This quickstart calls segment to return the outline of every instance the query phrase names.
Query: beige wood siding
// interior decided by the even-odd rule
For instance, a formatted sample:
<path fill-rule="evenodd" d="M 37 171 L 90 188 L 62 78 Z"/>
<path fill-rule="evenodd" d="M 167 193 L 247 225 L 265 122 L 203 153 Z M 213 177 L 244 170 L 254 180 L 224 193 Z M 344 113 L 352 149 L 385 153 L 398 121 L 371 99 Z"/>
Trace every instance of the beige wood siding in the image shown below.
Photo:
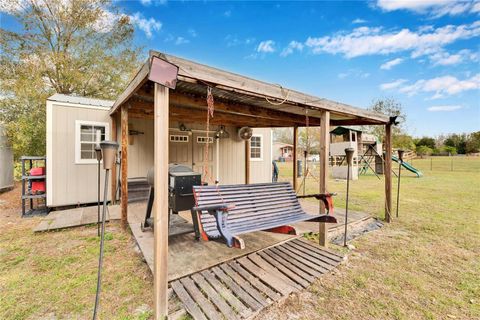
<path fill-rule="evenodd" d="M 75 120 L 107 122 L 111 125 L 111 120 L 108 114 L 108 109 L 69 104 L 49 101 L 47 105 L 47 154 L 48 158 L 47 173 L 47 205 L 51 207 L 97 202 L 97 164 L 75 164 Z M 129 119 L 129 129 L 143 132 L 143 134 L 131 136 L 131 143 L 128 147 L 128 177 L 145 177 L 148 169 L 153 165 L 153 120 Z M 237 129 L 233 127 L 226 127 L 231 138 L 220 140 L 219 174 L 220 173 L 220 184 L 242 184 L 245 180 L 245 152 L 244 141 L 237 138 Z M 251 161 L 251 183 L 266 182 L 271 181 L 271 129 L 254 129 L 254 133 L 262 135 L 263 148 L 262 153 L 263 161 Z M 213 168 L 211 174 L 214 180 L 216 171 L 215 154 L 215 146 L 212 150 Z M 171 122 L 170 126 L 172 134 L 179 133 L 179 123 Z M 188 129 L 205 130 L 205 125 L 189 125 Z M 117 138 L 121 137 L 119 120 L 117 122 Z M 211 128 L 212 134 L 218 128 L 215 126 Z M 102 189 L 104 179 L 102 169 Z M 113 128 L 110 128 L 110 139 Z"/>
<path fill-rule="evenodd" d="M 104 122 L 110 123 L 110 118 L 108 114 L 108 108 L 93 108 L 81 107 L 54 102 L 47 102 L 47 120 L 52 122 L 47 124 L 47 140 L 49 138 L 47 150 L 47 179 L 50 180 L 47 184 L 47 205 L 51 207 L 96 202 L 97 196 L 97 164 L 75 164 L 75 122 L 78 120 Z M 104 174 L 101 169 L 101 179 L 102 185 L 101 190 L 103 190 Z"/>
<path fill-rule="evenodd" d="M 146 177 L 148 169 L 153 166 L 154 156 L 153 150 L 154 148 L 154 137 L 153 122 L 152 120 L 134 119 L 129 119 L 129 131 L 133 130 L 143 132 L 143 134 L 137 135 L 129 135 L 128 156 L 128 178 L 139 177 Z M 116 136 L 121 137 L 121 134 Z"/>

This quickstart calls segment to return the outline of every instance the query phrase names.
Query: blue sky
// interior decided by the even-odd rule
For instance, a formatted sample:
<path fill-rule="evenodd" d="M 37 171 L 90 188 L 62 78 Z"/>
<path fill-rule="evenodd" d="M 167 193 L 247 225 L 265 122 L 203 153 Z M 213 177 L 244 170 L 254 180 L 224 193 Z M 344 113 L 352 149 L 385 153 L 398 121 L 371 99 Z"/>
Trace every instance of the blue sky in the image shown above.
<path fill-rule="evenodd" d="M 135 41 L 147 49 L 158 50 L 287 87 L 360 107 L 368 107 L 375 98 L 391 97 L 401 102 L 407 114 L 407 129 L 410 134 L 417 136 L 456 132 L 480 131 L 480 1 L 453 2 L 440 0 L 345 2 L 277 2 L 187 2 L 144 0 L 139 2 L 129 1 L 115 1 L 124 13 L 129 15 L 136 28 Z"/>

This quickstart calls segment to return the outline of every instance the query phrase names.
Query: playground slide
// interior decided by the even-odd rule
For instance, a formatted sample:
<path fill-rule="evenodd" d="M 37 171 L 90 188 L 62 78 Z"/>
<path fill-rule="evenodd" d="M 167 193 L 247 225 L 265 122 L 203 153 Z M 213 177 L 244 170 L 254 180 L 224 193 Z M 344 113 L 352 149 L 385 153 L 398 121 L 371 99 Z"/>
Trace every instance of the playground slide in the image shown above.
<path fill-rule="evenodd" d="M 403 167 L 412 172 L 416 174 L 418 178 L 423 176 L 422 172 L 415 168 L 410 164 L 409 163 L 404 161 L 402 164 Z M 399 163 L 399 159 L 395 156 L 392 156 L 392 160 L 398 163 Z"/>

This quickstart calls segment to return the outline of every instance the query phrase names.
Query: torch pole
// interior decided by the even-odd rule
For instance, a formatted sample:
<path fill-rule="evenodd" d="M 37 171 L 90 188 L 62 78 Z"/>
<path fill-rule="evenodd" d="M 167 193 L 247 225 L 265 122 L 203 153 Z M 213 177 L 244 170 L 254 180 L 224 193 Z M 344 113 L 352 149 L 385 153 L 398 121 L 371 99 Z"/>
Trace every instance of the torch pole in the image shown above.
<path fill-rule="evenodd" d="M 398 151 L 399 165 L 398 178 L 397 195 L 397 199 L 396 214 L 397 219 L 399 216 L 399 198 L 400 190 L 401 174 L 401 170 L 403 162 L 403 158 L 404 150 L 399 149 Z"/>
<path fill-rule="evenodd" d="M 348 214 L 349 194 L 350 174 L 354 150 L 353 148 L 346 148 L 345 151 L 347 163 L 347 184 L 346 199 L 345 220 L 344 242 L 344 244 L 345 248 L 347 245 L 347 234 L 348 218 Z"/>

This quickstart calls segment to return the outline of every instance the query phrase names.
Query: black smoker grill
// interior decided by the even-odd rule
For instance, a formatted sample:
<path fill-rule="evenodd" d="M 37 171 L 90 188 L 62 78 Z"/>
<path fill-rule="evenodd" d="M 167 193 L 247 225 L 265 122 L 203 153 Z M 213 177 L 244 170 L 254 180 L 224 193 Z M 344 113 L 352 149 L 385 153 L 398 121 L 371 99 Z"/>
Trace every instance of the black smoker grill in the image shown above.
<path fill-rule="evenodd" d="M 201 174 L 193 171 L 190 167 L 177 164 L 169 164 L 169 178 L 168 182 L 169 190 L 169 196 L 168 200 L 169 210 L 169 218 L 172 213 L 176 214 L 180 211 L 189 210 L 193 207 L 195 203 L 193 195 L 193 186 L 201 184 Z M 153 220 L 151 217 L 151 213 L 154 200 L 154 170 L 153 167 L 148 171 L 147 178 L 150 187 L 145 220 L 141 227 L 143 231 L 153 228 Z"/>

